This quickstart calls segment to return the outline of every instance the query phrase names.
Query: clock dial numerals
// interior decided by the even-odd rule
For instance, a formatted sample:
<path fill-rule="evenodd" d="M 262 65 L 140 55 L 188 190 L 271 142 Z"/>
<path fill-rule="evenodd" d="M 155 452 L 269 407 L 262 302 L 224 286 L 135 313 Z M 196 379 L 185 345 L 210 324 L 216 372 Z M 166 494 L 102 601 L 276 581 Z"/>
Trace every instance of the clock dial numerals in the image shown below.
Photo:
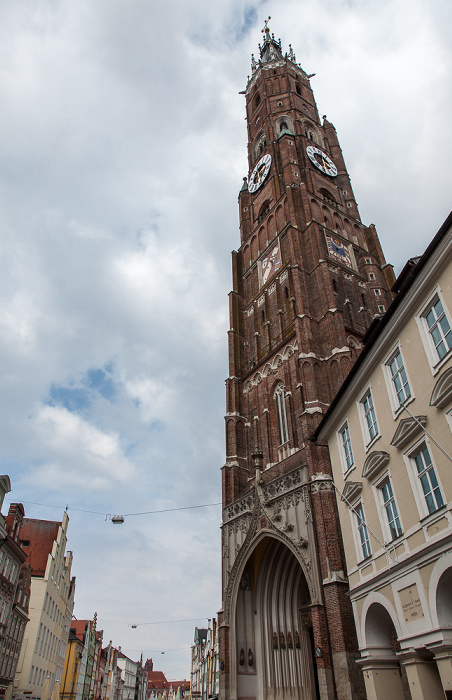
<path fill-rule="evenodd" d="M 329 156 L 322 151 L 318 148 L 314 146 L 308 146 L 306 149 L 306 153 L 313 164 L 322 172 L 327 175 L 331 177 L 335 177 L 338 172 L 336 167 L 334 163 Z"/>
<path fill-rule="evenodd" d="M 271 165 L 272 161 L 272 157 L 270 154 L 266 154 L 259 160 L 251 174 L 249 178 L 248 189 L 250 193 L 257 191 L 265 180 L 270 170 Z"/>

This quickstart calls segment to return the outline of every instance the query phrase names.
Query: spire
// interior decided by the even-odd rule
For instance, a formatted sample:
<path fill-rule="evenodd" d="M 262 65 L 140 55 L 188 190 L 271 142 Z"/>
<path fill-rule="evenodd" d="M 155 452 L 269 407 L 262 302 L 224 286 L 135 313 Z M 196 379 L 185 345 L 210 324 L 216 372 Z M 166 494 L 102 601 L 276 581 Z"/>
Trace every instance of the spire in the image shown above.
<path fill-rule="evenodd" d="M 271 18 L 270 15 L 264 24 L 262 32 L 264 35 L 264 40 L 262 46 L 259 43 L 260 57 L 263 64 L 269 61 L 277 60 L 283 58 L 281 44 L 281 40 L 276 41 L 273 33 L 270 36 L 270 30 L 268 26 L 268 23 Z"/>

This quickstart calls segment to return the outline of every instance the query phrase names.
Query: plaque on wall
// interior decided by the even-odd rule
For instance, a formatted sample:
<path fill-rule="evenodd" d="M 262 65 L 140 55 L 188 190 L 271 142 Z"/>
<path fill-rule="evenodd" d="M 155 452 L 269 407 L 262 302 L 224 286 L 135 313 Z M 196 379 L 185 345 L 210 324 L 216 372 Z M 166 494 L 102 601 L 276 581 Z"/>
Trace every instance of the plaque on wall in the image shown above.
<path fill-rule="evenodd" d="M 399 596 L 404 616 L 405 622 L 412 622 L 420 619 L 424 617 L 422 606 L 416 584 L 411 585 L 399 591 Z"/>

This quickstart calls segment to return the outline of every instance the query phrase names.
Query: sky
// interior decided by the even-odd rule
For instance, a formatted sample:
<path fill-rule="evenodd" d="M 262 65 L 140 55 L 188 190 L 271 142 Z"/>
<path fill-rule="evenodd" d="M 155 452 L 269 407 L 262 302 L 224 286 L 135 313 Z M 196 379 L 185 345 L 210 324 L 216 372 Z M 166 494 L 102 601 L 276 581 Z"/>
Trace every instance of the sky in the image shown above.
<path fill-rule="evenodd" d="M 189 650 L 196 626 L 205 627 L 221 606 L 220 521 L 221 469 L 224 462 L 224 381 L 227 375 L 228 294 L 231 288 L 231 251 L 239 247 L 237 195 L 248 172 L 244 90 L 265 18 L 287 52 L 291 43 L 298 62 L 309 74 L 319 110 L 335 125 L 364 224 L 375 223 L 388 262 L 399 272 L 408 258 L 421 254 L 449 212 L 452 153 L 450 133 L 452 52 L 450 44 L 452 5 L 448 0 L 172 0 L 154 0 L 2 0 L 0 14 L 0 471 L 11 476 L 12 490 L 5 502 L 23 502 L 27 517 L 60 521 L 66 506 L 69 514 L 68 547 L 73 553 L 76 582 L 75 616 L 82 620 L 98 615 L 98 628 L 131 658 L 148 657 L 171 679 L 190 678 Z M 112 525 L 110 515 L 126 515 L 124 525 Z"/>

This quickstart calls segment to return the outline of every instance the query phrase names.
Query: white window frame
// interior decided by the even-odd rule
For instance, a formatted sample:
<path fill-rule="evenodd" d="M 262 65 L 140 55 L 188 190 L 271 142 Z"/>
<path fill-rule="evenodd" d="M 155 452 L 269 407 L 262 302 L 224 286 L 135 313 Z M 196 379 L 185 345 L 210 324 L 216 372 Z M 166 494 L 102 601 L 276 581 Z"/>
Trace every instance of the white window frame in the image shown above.
<path fill-rule="evenodd" d="M 375 402 L 374 404 L 372 389 L 371 385 L 368 385 L 358 402 L 358 409 L 362 431 L 366 452 L 367 452 L 380 436 L 380 430 L 376 413 Z M 370 427 L 367 418 L 369 411 L 367 412 L 364 404 L 368 396 L 371 397 L 373 412 L 375 420 L 373 421 L 373 425 L 376 425 L 376 434 L 372 436 Z"/>
<path fill-rule="evenodd" d="M 404 530 L 399 509 L 396 500 L 391 477 L 388 470 L 378 480 L 374 485 L 378 507 L 379 516 L 386 542 L 391 543 L 403 536 Z M 390 516 L 388 512 L 388 502 L 392 513 L 393 519 L 396 523 L 397 534 L 394 536 L 391 530 L 390 520 Z M 384 488 L 388 485 L 392 495 L 389 500 L 385 500 Z"/>
<path fill-rule="evenodd" d="M 364 562 L 366 563 L 372 559 L 372 550 L 370 542 L 370 536 L 363 506 L 362 500 L 358 500 L 351 506 L 350 511 L 352 522 L 352 529 L 354 536 L 355 544 L 357 555 L 357 563 L 360 567 Z M 362 512 L 362 522 L 360 525 L 360 519 L 359 512 Z M 363 540 L 361 533 L 364 533 Z"/>
<path fill-rule="evenodd" d="M 356 467 L 350 433 L 350 424 L 348 418 L 346 418 L 337 432 L 337 438 L 341 463 L 343 475 L 345 476 Z M 349 464 L 347 444 L 349 447 L 351 458 L 351 464 Z M 344 434 L 346 430 L 348 435 L 347 440 L 344 440 Z"/>
<path fill-rule="evenodd" d="M 427 437 L 428 436 L 424 436 L 405 452 L 404 457 L 417 506 L 418 508 L 420 519 L 433 515 L 441 509 L 446 503 L 444 496 L 444 491 L 438 473 L 438 469 L 433 457 L 431 446 Z M 423 486 L 418 471 L 416 460 L 416 456 L 424 450 L 426 448 L 430 457 L 431 463 L 431 468 L 435 475 L 442 501 L 442 504 L 430 512 L 424 492 Z M 431 484 L 431 475 L 429 479 Z"/>
<path fill-rule="evenodd" d="M 433 375 L 435 375 L 452 354 L 452 347 L 448 349 L 443 357 L 440 357 L 428 325 L 427 316 L 429 312 L 438 301 L 440 302 L 446 319 L 452 335 L 452 324 L 450 314 L 438 285 L 433 291 L 416 315 L 415 317 L 424 347 Z M 444 334 L 442 328 L 440 333 Z"/>
<path fill-rule="evenodd" d="M 398 416 L 405 406 L 412 402 L 415 398 L 413 393 L 412 386 L 402 351 L 400 342 L 398 342 L 383 362 L 383 370 L 390 402 L 393 412 L 394 419 Z M 400 402 L 392 370 L 390 365 L 397 356 L 398 354 L 401 359 L 403 372 L 404 372 L 410 394 L 403 403 Z"/>
<path fill-rule="evenodd" d="M 450 428 L 450 429 L 452 433 L 452 409 L 445 414 L 446 420 Z"/>

